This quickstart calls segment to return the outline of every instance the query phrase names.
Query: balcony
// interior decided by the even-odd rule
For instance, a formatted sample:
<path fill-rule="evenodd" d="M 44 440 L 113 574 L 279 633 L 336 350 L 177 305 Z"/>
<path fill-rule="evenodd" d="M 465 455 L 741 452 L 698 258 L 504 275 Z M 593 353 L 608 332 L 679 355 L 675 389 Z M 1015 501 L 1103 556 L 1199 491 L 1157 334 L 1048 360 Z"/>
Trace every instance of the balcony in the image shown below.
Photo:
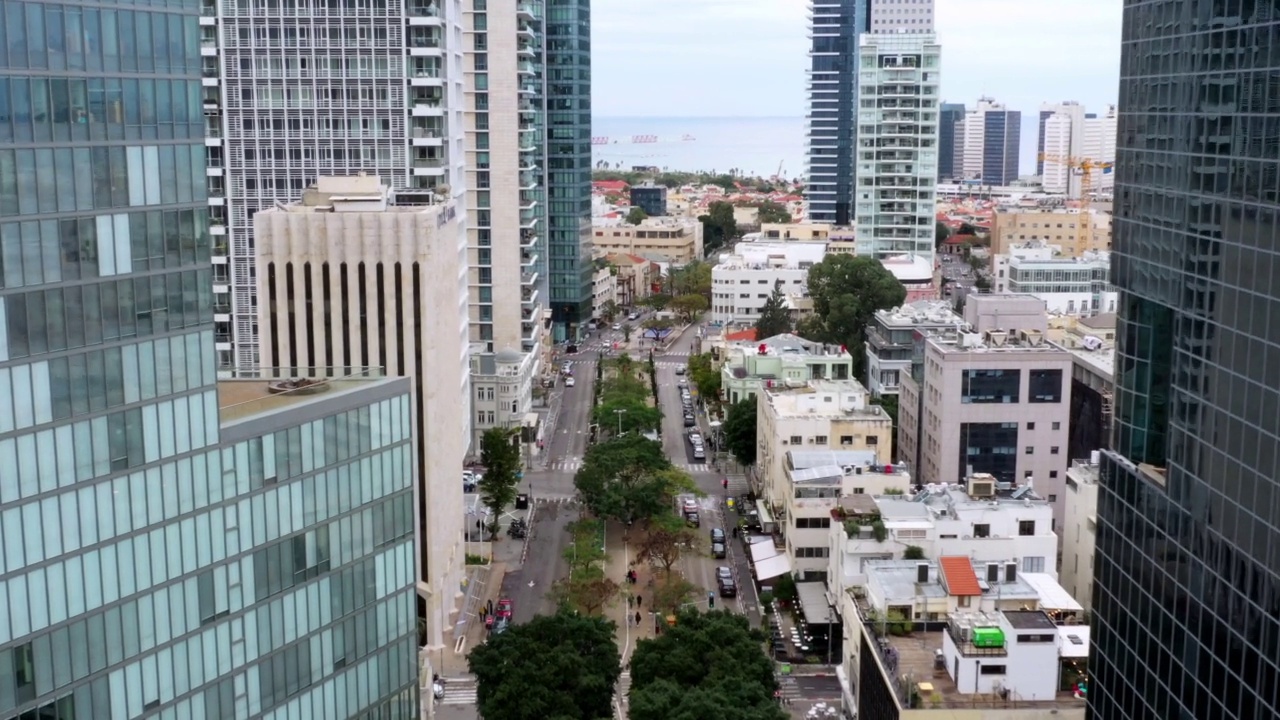
<path fill-rule="evenodd" d="M 538 241 L 538 237 L 537 233 L 530 231 L 522 231 L 520 238 L 521 244 L 520 246 L 522 250 L 528 250 L 535 247 Z"/>
<path fill-rule="evenodd" d="M 529 229 L 533 228 L 540 219 L 540 214 L 535 210 L 528 210 L 522 209 L 520 212 L 520 219 L 521 227 Z"/>
<path fill-rule="evenodd" d="M 442 122 L 431 124 L 419 124 L 415 123 L 411 128 L 411 135 L 412 145 L 416 146 L 437 147 L 442 146 L 445 133 L 445 128 Z"/>
<path fill-rule="evenodd" d="M 533 210 L 537 205 L 538 201 L 537 194 L 533 192 L 520 192 L 520 206 L 522 210 Z"/>
<path fill-rule="evenodd" d="M 517 70 L 518 74 L 529 75 L 534 75 L 536 72 L 536 67 L 532 61 L 522 60 L 517 62 Z"/>
<path fill-rule="evenodd" d="M 536 138 L 530 134 L 524 134 L 520 136 L 518 147 L 521 152 L 527 152 L 532 151 L 538 148 L 538 144 Z"/>
<path fill-rule="evenodd" d="M 538 303 L 539 294 L 537 290 L 526 287 L 522 291 L 522 306 L 529 307 L 536 307 Z"/>
<path fill-rule="evenodd" d="M 537 174 L 531 171 L 523 171 L 519 173 L 518 181 L 520 189 L 525 190 L 536 188 L 538 184 L 538 179 Z"/>
<path fill-rule="evenodd" d="M 440 56 L 443 46 L 442 37 L 439 33 L 433 32 L 434 28 L 415 27 L 410 29 L 410 33 L 407 39 L 407 45 L 411 56 L 417 57 L 426 56 Z"/>
<path fill-rule="evenodd" d="M 522 21 L 532 21 L 536 19 L 537 15 L 534 3 L 525 1 L 517 2 L 517 18 Z"/>
<path fill-rule="evenodd" d="M 441 157 L 415 157 L 412 162 L 413 174 L 421 176 L 442 176 L 445 172 L 447 162 L 445 158 Z"/>
<path fill-rule="evenodd" d="M 518 21 L 517 34 L 517 38 L 520 39 L 532 41 L 537 37 L 537 33 L 533 26 L 530 22 L 523 20 Z"/>
<path fill-rule="evenodd" d="M 410 26 L 433 25 L 440 25 L 443 21 L 442 14 L 436 2 L 420 0 L 410 0 L 406 5 L 405 9 L 410 19 Z"/>
<path fill-rule="evenodd" d="M 518 45 L 517 55 L 524 57 L 536 57 L 538 53 L 535 44 L 531 41 L 521 41 Z"/>
<path fill-rule="evenodd" d="M 525 287 L 530 287 L 534 285 L 540 275 L 535 271 L 526 271 L 521 273 L 521 285 Z"/>

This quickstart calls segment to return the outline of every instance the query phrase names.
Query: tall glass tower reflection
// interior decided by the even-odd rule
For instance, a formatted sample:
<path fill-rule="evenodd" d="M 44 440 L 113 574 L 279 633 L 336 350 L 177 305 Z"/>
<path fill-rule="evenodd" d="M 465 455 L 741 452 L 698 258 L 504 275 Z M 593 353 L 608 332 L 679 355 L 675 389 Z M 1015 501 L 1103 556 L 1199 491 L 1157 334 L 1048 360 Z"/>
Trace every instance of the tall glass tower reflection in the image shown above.
<path fill-rule="evenodd" d="M 1280 17 L 1273 2 L 1164 1 L 1125 4 L 1119 112 L 1113 272 L 1120 294 L 1114 451 L 1104 455 L 1098 517 L 1090 703 L 1093 718 L 1260 718 L 1280 715 L 1280 467 L 1280 149 Z"/>
<path fill-rule="evenodd" d="M 189 2 L 143 5 L 107 2 L 90 5 L 8 1 L 0 4 L 0 294 L 0 718 L 191 718 L 417 716 L 411 427 L 406 380 L 382 380 L 368 374 L 315 386 L 304 395 L 264 379 L 218 382 L 215 375 L 210 253 L 201 90 L 198 5 Z"/>

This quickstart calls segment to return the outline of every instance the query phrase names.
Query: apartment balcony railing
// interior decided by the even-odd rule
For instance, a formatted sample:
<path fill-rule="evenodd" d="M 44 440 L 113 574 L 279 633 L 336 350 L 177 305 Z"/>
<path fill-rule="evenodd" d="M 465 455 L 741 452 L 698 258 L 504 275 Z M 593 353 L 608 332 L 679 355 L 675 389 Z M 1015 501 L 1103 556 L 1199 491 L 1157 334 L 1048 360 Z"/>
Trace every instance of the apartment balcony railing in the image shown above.
<path fill-rule="evenodd" d="M 537 263 L 539 255 L 535 252 L 521 252 L 521 264 L 525 267 L 530 267 Z"/>
<path fill-rule="evenodd" d="M 411 70 L 412 77 L 417 78 L 440 78 L 442 74 L 442 68 L 439 66 L 414 64 Z"/>
<path fill-rule="evenodd" d="M 537 243 L 538 239 L 537 233 L 529 231 L 525 231 L 520 234 L 521 246 L 522 249 L 534 247 Z"/>
<path fill-rule="evenodd" d="M 536 67 L 531 61 L 523 60 L 517 62 L 517 70 L 519 74 L 526 74 L 533 75 L 536 71 Z"/>
<path fill-rule="evenodd" d="M 413 166 L 417 168 L 443 168 L 446 162 L 444 158 L 438 157 L 433 157 L 429 158 L 413 158 Z"/>
<path fill-rule="evenodd" d="M 407 11 L 410 16 L 419 17 L 440 17 L 440 11 L 435 3 L 412 2 L 407 5 Z"/>
<path fill-rule="evenodd" d="M 412 48 L 438 49 L 442 47 L 442 41 L 441 37 L 434 35 L 414 35 L 409 38 L 409 47 Z"/>
<path fill-rule="evenodd" d="M 535 209 L 522 209 L 520 215 L 521 227 L 532 227 L 540 219 L 540 215 Z"/>
<path fill-rule="evenodd" d="M 527 135 L 522 135 L 519 141 L 518 147 L 520 151 L 525 152 L 534 150 L 539 146 L 535 138 L 526 134 Z"/>

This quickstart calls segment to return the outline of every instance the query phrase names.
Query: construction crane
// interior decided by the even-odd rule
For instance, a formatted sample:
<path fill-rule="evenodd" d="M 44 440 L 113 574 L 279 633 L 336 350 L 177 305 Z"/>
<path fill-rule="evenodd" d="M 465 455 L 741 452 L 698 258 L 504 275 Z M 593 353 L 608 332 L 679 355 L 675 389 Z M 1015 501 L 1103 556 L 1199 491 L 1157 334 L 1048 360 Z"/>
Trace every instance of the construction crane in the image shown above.
<path fill-rule="evenodd" d="M 1091 215 L 1089 207 L 1093 171 L 1098 170 L 1104 173 L 1110 172 L 1114 163 L 1098 161 L 1090 158 L 1041 153 L 1038 157 L 1040 161 L 1057 163 L 1068 168 L 1068 198 L 1071 194 L 1071 177 L 1078 173 L 1080 177 L 1079 194 L 1077 198 L 1080 218 L 1077 224 L 1077 251 L 1091 247 Z"/>

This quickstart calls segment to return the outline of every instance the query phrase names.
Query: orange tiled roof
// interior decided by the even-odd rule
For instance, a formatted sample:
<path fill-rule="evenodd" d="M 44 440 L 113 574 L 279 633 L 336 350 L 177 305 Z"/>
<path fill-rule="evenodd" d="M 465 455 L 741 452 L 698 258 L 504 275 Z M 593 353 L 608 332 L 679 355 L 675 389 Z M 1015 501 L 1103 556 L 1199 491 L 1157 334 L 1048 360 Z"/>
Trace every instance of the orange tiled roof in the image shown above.
<path fill-rule="evenodd" d="M 743 341 L 756 341 L 756 328 L 750 328 L 745 330 L 725 335 L 725 340 L 730 342 Z"/>
<path fill-rule="evenodd" d="M 982 592 L 980 587 L 970 559 L 965 556 L 948 556 L 939 558 L 939 563 L 945 586 L 949 594 L 953 596 L 980 596 Z"/>

